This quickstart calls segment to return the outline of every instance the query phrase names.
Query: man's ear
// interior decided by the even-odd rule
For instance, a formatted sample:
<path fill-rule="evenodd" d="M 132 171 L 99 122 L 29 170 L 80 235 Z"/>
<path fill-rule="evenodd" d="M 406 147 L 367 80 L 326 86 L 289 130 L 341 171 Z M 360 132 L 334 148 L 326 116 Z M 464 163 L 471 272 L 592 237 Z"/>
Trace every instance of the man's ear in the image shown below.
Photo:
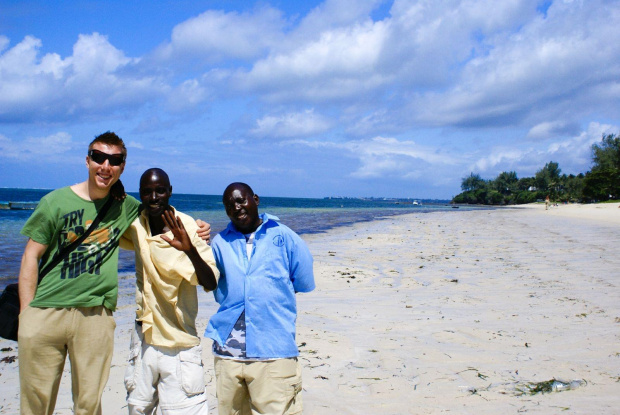
<path fill-rule="evenodd" d="M 259 196 L 255 194 L 253 197 L 257 206 L 259 205 Z"/>

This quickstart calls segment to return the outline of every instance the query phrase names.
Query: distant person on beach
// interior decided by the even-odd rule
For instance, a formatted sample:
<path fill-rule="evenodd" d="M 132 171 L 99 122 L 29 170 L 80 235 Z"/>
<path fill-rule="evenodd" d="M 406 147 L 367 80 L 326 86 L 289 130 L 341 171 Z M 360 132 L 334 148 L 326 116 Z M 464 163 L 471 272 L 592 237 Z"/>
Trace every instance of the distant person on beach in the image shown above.
<path fill-rule="evenodd" d="M 154 414 L 158 405 L 162 415 L 208 415 L 208 404 L 206 395 L 202 357 L 201 339 L 197 335 L 195 322 L 198 310 L 197 289 L 199 283 L 207 292 L 215 289 L 219 275 L 211 249 L 197 234 L 198 227 L 191 217 L 180 212 L 168 204 L 173 191 L 168 175 L 162 169 L 152 168 L 144 172 L 140 180 L 140 196 L 144 209 L 121 239 L 121 248 L 135 249 L 136 273 L 136 321 L 130 345 L 129 365 L 126 372 L 125 381 L 129 414 Z"/>
<path fill-rule="evenodd" d="M 548 210 L 550 205 L 550 198 L 548 194 L 545 199 L 545 209 Z"/>
<path fill-rule="evenodd" d="M 140 202 L 130 196 L 126 196 L 119 180 L 125 166 L 127 151 L 122 139 L 111 131 L 98 136 L 89 144 L 86 162 L 89 177 L 84 182 L 55 190 L 43 197 L 21 231 L 28 239 L 22 258 L 19 280 L 19 294 L 21 307 L 18 341 L 21 415 L 53 414 L 67 353 L 70 359 L 74 414 L 102 414 L 101 397 L 108 378 L 113 351 L 115 322 L 111 313 L 116 309 L 118 289 L 118 247 L 119 239 L 138 215 Z M 116 198 L 96 229 L 73 251 L 47 274 L 37 286 L 39 270 L 50 264 L 60 251 L 83 235 L 113 193 Z M 202 236 L 210 231 L 208 225 L 203 224 Z"/>
<path fill-rule="evenodd" d="M 315 287 L 311 254 L 301 238 L 272 215 L 258 213 L 259 198 L 246 183 L 232 183 L 225 189 L 222 200 L 227 214 L 231 221 L 227 228 L 213 238 L 212 247 L 221 277 L 214 295 L 221 308 L 210 319 L 205 335 L 214 340 L 213 351 L 215 358 L 216 383 L 219 414 L 302 414 L 302 389 L 301 366 L 297 358 L 299 354 L 295 339 L 296 309 L 295 292 L 311 292 Z"/>

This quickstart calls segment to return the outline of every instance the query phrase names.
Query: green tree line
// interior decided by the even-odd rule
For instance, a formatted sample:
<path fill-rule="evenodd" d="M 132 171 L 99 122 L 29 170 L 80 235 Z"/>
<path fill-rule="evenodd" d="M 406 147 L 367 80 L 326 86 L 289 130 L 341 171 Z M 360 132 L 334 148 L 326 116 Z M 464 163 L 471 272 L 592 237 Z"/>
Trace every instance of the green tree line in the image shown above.
<path fill-rule="evenodd" d="M 551 161 L 538 171 L 534 177 L 518 178 L 514 171 L 500 173 L 495 179 L 485 180 L 478 174 L 473 173 L 462 179 L 461 188 L 463 192 L 453 198 L 452 203 L 467 204 L 484 204 L 493 205 L 529 203 L 545 199 L 548 195 L 552 202 L 594 202 L 620 198 L 620 134 L 615 134 L 603 135 L 601 143 L 595 143 L 592 147 L 592 167 L 590 171 L 576 175 L 571 175 L 562 174 L 558 163 Z"/>

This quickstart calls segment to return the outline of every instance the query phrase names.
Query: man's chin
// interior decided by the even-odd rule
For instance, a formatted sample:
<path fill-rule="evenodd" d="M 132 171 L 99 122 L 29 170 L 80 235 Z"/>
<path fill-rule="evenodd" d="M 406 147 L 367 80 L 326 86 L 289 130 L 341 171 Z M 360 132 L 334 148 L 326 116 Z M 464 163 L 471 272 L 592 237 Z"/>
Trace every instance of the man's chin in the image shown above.
<path fill-rule="evenodd" d="M 99 190 L 109 192 L 112 186 L 112 184 L 110 183 L 105 183 L 97 182 L 97 187 Z"/>
<path fill-rule="evenodd" d="M 147 212 L 148 216 L 155 218 L 160 218 L 164 213 L 166 209 L 162 207 L 163 208 L 153 209 L 147 209 Z"/>
<path fill-rule="evenodd" d="M 232 221 L 232 222 L 236 229 L 244 233 L 246 233 L 245 231 L 247 230 L 248 226 L 248 224 L 244 222 L 240 222 Z"/>
<path fill-rule="evenodd" d="M 112 187 L 115 182 L 115 180 L 111 179 L 106 180 L 98 177 L 95 182 L 96 182 L 97 187 L 101 189 L 102 190 L 108 190 Z"/>

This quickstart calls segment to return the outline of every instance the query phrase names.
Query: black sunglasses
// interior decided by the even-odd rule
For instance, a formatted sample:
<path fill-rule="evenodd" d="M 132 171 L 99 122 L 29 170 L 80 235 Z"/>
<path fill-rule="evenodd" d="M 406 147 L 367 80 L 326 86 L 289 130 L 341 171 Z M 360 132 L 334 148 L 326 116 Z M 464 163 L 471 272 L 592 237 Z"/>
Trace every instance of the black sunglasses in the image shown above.
<path fill-rule="evenodd" d="M 93 149 L 88 152 L 88 156 L 96 163 L 101 165 L 108 159 L 110 166 L 120 166 L 125 160 L 125 156 L 121 154 L 109 154 Z"/>

